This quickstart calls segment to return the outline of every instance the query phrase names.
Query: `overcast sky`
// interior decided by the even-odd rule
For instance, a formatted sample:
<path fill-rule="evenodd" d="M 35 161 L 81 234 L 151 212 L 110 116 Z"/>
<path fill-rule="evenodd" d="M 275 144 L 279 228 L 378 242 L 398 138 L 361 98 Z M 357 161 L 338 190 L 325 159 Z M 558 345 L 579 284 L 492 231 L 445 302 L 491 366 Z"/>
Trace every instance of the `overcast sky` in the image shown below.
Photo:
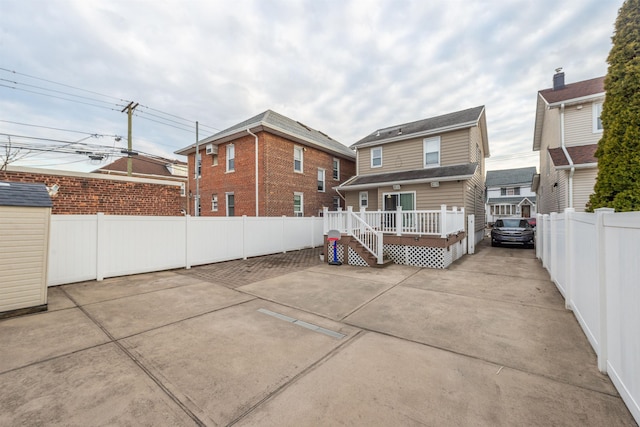
<path fill-rule="evenodd" d="M 531 152 L 537 91 L 551 86 L 554 69 L 563 66 L 568 83 L 605 75 L 614 22 L 623 0 L 524 0 L 520 1 L 440 0 L 421 1 L 265 0 L 151 0 L 0 0 L 0 157 L 10 136 L 12 144 L 42 144 L 45 148 L 73 141 L 113 147 L 126 147 L 127 115 L 120 112 L 129 100 L 140 103 L 133 118 L 133 146 L 135 150 L 185 160 L 172 152 L 196 141 L 193 122 L 200 121 L 200 139 L 270 109 L 322 131 L 348 146 L 379 128 L 418 120 L 485 104 L 491 157 L 487 162 L 487 170 L 539 165 L 537 153 Z M 88 171 L 100 166 L 83 155 L 69 154 L 53 156 L 40 152 L 15 164 Z M 77 131 L 70 133 L 26 124 Z M 125 137 L 117 143 L 114 134 Z"/>

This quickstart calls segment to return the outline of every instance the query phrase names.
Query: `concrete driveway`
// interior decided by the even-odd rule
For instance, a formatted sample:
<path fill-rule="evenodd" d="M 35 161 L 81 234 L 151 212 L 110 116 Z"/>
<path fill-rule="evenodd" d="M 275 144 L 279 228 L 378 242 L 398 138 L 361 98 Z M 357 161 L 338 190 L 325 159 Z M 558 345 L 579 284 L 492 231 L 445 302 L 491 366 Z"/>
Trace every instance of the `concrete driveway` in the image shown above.
<path fill-rule="evenodd" d="M 597 371 L 595 354 L 532 250 L 494 248 L 481 244 L 476 255 L 464 257 L 445 271 L 395 265 L 380 269 L 320 264 L 317 249 L 170 271 L 67 285 L 49 289 L 49 312 L 0 320 L 0 425 L 135 425 L 164 426 L 214 425 L 269 426 L 368 425 L 505 425 L 632 426 L 636 424 L 608 378 Z"/>

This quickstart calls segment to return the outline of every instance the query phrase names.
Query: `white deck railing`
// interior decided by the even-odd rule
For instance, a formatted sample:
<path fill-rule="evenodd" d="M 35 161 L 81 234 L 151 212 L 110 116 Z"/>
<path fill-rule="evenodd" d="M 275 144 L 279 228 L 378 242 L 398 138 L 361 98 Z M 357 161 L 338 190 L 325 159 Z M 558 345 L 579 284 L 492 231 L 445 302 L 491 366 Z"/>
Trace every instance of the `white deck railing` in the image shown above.
<path fill-rule="evenodd" d="M 415 235 L 427 235 L 445 238 L 450 235 L 458 233 L 465 230 L 465 216 L 464 209 L 453 208 L 447 211 L 447 205 L 442 205 L 440 210 L 404 210 L 400 207 L 395 211 L 366 211 L 354 212 L 350 206 L 347 210 L 329 211 L 325 208 L 324 215 L 324 231 L 325 235 L 329 230 L 338 230 L 343 234 L 353 235 L 348 225 L 348 218 L 355 216 L 362 220 L 374 230 L 387 234 L 393 234 L 399 236 L 406 234 Z"/>
<path fill-rule="evenodd" d="M 383 234 L 392 234 L 398 236 L 407 235 L 414 235 L 435 236 L 445 238 L 450 235 L 458 233 L 465 230 L 465 216 L 464 209 L 459 210 L 455 207 L 448 211 L 445 205 L 441 205 L 441 210 L 415 210 L 405 211 L 400 207 L 395 211 L 366 211 L 354 212 L 350 206 L 347 210 L 329 211 L 325 207 L 323 214 L 325 235 L 331 230 L 337 230 L 342 234 L 353 236 L 370 252 L 377 257 L 377 263 L 381 264 L 383 259 Z"/>

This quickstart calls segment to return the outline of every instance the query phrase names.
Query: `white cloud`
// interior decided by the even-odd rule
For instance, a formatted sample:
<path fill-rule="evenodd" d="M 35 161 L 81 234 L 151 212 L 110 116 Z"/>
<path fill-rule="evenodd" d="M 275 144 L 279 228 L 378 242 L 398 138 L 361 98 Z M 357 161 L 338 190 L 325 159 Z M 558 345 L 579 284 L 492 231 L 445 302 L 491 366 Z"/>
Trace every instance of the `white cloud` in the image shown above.
<path fill-rule="evenodd" d="M 270 108 L 325 132 L 348 146 L 376 129 L 480 105 L 486 105 L 491 150 L 496 168 L 538 164 L 531 151 L 536 91 L 550 86 L 553 69 L 563 65 L 569 82 L 604 75 L 613 25 L 621 0 L 588 0 L 579 2 L 465 1 L 291 1 L 259 0 L 125 1 L 95 2 L 59 0 L 31 2 L 4 0 L 0 36 L 0 67 L 108 95 L 114 109 L 97 108 L 0 87 L 0 119 L 31 123 L 62 124 L 70 129 L 126 134 L 126 117 L 117 106 L 122 98 L 222 129 Z M 195 135 L 134 116 L 134 138 L 145 151 L 172 157 L 172 151 L 193 142 Z M 49 83 L 0 72 L 0 77 L 52 87 Z M 8 124 L 0 123 L 0 132 L 8 132 Z M 57 86 L 56 90 L 69 91 L 73 89 Z"/>

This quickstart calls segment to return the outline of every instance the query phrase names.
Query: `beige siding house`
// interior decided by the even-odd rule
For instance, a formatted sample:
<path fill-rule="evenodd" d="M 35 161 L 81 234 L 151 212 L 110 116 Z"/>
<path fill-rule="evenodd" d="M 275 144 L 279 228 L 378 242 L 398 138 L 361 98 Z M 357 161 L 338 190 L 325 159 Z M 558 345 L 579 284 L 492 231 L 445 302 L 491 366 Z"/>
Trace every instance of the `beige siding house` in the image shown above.
<path fill-rule="evenodd" d="M 604 85 L 604 77 L 601 77 L 564 85 L 564 73 L 559 70 L 554 76 L 552 88 L 542 90 L 538 92 L 533 145 L 533 151 L 540 151 L 540 163 L 539 174 L 534 177 L 531 189 L 537 193 L 538 212 L 544 214 L 560 212 L 569 207 L 574 208 L 578 212 L 584 211 L 594 187 L 597 174 L 597 159 L 593 157 L 602 134 L 602 126 L 600 115 L 605 96 Z"/>
<path fill-rule="evenodd" d="M 489 156 L 489 149 L 484 105 L 473 108 L 409 123 L 378 129 L 351 146 L 356 152 L 357 175 L 336 188 L 345 198 L 347 206 L 351 206 L 355 209 L 394 211 L 399 205 L 404 210 L 428 210 L 439 209 L 442 204 L 465 209 L 466 214 L 475 214 L 475 233 L 481 240 L 485 223 L 484 196 L 484 159 Z"/>

